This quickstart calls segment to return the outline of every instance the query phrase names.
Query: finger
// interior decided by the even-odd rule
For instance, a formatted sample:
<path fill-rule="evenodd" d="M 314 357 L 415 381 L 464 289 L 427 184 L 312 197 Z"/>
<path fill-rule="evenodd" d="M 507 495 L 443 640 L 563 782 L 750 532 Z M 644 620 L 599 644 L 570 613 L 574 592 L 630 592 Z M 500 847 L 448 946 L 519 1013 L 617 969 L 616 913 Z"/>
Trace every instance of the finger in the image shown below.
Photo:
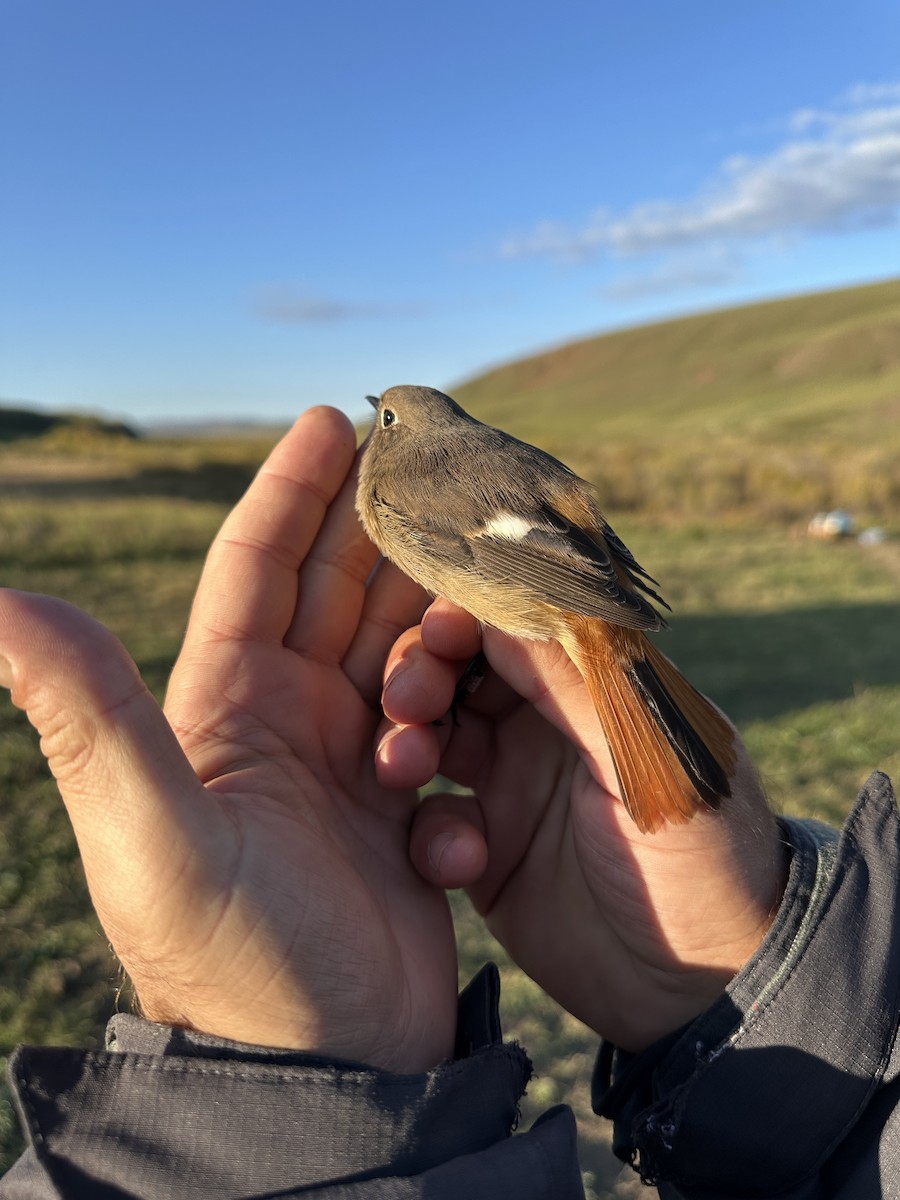
<path fill-rule="evenodd" d="M 130 915 L 142 921 L 155 894 L 162 893 L 195 854 L 195 847 L 214 832 L 205 795 L 157 704 L 144 685 L 133 661 L 114 636 L 85 614 L 59 599 L 0 589 L 0 655 L 8 664 L 3 681 L 12 687 L 12 702 L 24 709 L 41 736 L 42 749 L 57 780 L 80 846 L 88 882 L 102 922 L 122 959 L 128 960 L 120 938 Z"/>
<path fill-rule="evenodd" d="M 327 511 L 346 478 L 355 454 L 355 432 L 349 420 L 335 409 L 320 407 L 305 412 L 270 454 L 240 502 L 225 521 L 209 553 L 196 596 L 185 641 L 188 657 L 195 642 L 243 640 L 282 642 L 294 616 L 298 591 L 298 570 L 318 534 Z"/>
<path fill-rule="evenodd" d="M 482 631 L 472 616 L 446 600 L 435 601 L 423 617 L 421 640 L 426 650 L 439 657 L 468 661 L 477 650 L 483 649 L 491 668 L 508 687 L 498 686 L 490 673 L 474 696 L 469 707 L 497 716 L 515 704 L 513 695 L 534 705 L 540 711 L 560 716 L 554 693 L 574 689 L 583 694 L 584 702 L 580 707 L 592 714 L 593 707 L 577 669 L 558 642 L 521 639 L 487 626 Z"/>
<path fill-rule="evenodd" d="M 428 609 L 419 629 L 411 629 L 395 642 L 388 656 L 385 669 L 386 682 L 382 702 L 385 715 L 399 723 L 415 724 L 440 720 L 449 714 L 457 717 L 463 708 L 497 719 L 506 715 L 522 702 L 522 697 L 494 671 L 486 668 L 483 658 L 468 688 L 460 689 L 466 674 L 481 654 L 481 635 L 477 624 L 470 615 L 443 600 L 435 600 Z M 488 631 L 490 640 L 497 631 Z"/>
<path fill-rule="evenodd" d="M 381 703 L 386 718 L 381 727 L 375 757 L 378 779 L 384 786 L 397 788 L 424 787 L 439 771 L 455 781 L 472 786 L 489 759 L 493 724 L 483 716 L 454 705 L 459 677 L 466 664 L 440 658 L 427 651 L 422 643 L 421 626 L 404 632 L 393 645 L 385 669 L 386 678 Z"/>
<path fill-rule="evenodd" d="M 382 680 L 388 655 L 399 638 L 418 624 L 429 601 L 427 594 L 390 562 L 382 559 L 367 586 L 361 619 L 351 645 L 343 660 L 344 671 L 357 689 L 374 708 L 381 703 Z"/>
<path fill-rule="evenodd" d="M 496 746 L 494 723 L 488 719 L 463 709 L 454 717 L 425 725 L 382 722 L 375 752 L 375 765 L 378 782 L 386 788 L 423 788 L 439 775 L 468 788 L 475 788 L 484 781 L 493 766 Z"/>
<path fill-rule="evenodd" d="M 425 787 L 437 774 L 440 758 L 440 735 L 433 726 L 398 726 L 383 722 L 375 754 L 376 777 L 382 786 L 393 789 L 404 789 Z"/>
<path fill-rule="evenodd" d="M 421 626 L 406 630 L 392 646 L 385 668 L 386 681 L 380 702 L 387 721 L 383 724 L 375 757 L 378 780 L 387 787 L 424 787 L 438 770 L 447 777 L 466 786 L 474 786 L 490 766 L 495 734 L 495 720 L 521 704 L 521 699 L 495 675 L 482 681 L 473 699 L 458 700 L 458 686 L 468 664 L 439 657 L 424 647 Z M 468 629 L 458 641 L 454 637 L 453 646 L 470 652 L 475 645 Z M 455 608 L 451 620 L 459 613 L 468 624 L 468 615 Z"/>
<path fill-rule="evenodd" d="M 355 508 L 356 472 L 351 470 L 327 511 L 316 536 L 299 569 L 297 602 L 293 616 L 284 639 L 285 645 L 301 654 L 308 654 L 321 661 L 332 663 L 342 660 L 357 630 L 365 599 L 367 582 L 378 560 L 378 552 L 366 536 L 358 519 Z"/>
<path fill-rule="evenodd" d="M 422 622 L 423 643 L 431 653 L 446 659 L 469 660 L 481 649 L 481 635 L 478 622 L 467 612 L 446 600 L 438 598 L 430 606 Z"/>
<path fill-rule="evenodd" d="M 580 673 L 559 642 L 554 640 L 540 641 L 517 638 L 487 625 L 481 632 L 471 616 L 447 601 L 436 601 L 423 617 L 421 639 L 423 646 L 436 656 L 470 655 L 477 644 L 482 648 L 490 668 L 481 684 L 464 705 L 464 709 L 498 721 L 509 716 L 524 703 L 530 705 L 585 752 L 602 782 L 607 785 L 612 769 L 608 746 L 602 734 L 594 706 Z M 414 720 L 412 711 L 408 709 L 403 713 L 406 720 Z"/>
<path fill-rule="evenodd" d="M 382 707 L 386 717 L 399 724 L 426 724 L 444 717 L 452 706 L 458 679 L 465 664 L 439 657 L 427 650 L 423 644 L 421 627 L 415 627 L 404 632 L 395 642 L 390 651 L 385 667 L 385 681 L 381 699 Z"/>
<path fill-rule="evenodd" d="M 416 812 L 410 834 L 410 858 L 417 870 L 426 880 L 446 889 L 472 887 L 481 879 L 488 865 L 488 853 L 483 816 L 479 805 L 474 796 L 441 793 L 426 797 Z"/>

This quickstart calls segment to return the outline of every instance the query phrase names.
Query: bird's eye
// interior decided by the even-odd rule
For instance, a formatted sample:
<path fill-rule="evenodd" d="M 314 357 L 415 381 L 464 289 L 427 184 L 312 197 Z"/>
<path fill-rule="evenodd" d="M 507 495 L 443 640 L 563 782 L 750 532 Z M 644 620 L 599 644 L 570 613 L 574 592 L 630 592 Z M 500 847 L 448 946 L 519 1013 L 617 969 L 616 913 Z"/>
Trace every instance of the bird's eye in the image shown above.
<path fill-rule="evenodd" d="M 395 413 L 389 408 L 382 409 L 381 418 L 381 422 L 382 428 L 387 428 L 394 424 L 396 419 Z"/>

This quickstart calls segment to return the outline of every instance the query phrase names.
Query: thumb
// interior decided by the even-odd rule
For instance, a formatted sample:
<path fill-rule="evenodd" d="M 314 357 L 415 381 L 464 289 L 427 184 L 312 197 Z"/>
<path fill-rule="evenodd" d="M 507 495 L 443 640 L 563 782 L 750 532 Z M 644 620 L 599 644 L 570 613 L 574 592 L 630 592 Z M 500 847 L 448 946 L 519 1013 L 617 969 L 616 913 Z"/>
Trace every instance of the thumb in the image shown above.
<path fill-rule="evenodd" d="M 91 893 L 99 916 L 118 951 L 117 930 L 130 904 L 137 919 L 148 903 L 147 889 L 153 879 L 160 883 L 183 862 L 196 831 L 191 828 L 203 806 L 189 802 L 203 791 L 168 724 L 126 650 L 110 632 L 76 607 L 54 598 L 0 588 L 0 684 L 11 688 L 13 704 L 24 710 L 41 737 L 41 748 L 55 777 L 74 828 Z"/>

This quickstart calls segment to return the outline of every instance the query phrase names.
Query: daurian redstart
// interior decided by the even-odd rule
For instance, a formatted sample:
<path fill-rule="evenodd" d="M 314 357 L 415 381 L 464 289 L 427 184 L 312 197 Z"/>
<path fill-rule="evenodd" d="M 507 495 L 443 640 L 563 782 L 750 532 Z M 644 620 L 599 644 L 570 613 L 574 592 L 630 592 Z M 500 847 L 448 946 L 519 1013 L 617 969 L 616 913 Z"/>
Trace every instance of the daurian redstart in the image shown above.
<path fill-rule="evenodd" d="M 399 386 L 369 399 L 376 409 L 375 424 L 361 459 L 356 505 L 366 533 L 384 555 L 431 594 L 449 599 L 484 623 L 525 639 L 558 639 L 583 676 L 610 746 L 623 802 L 640 831 L 653 832 L 665 822 L 681 823 L 729 795 L 735 760 L 732 729 L 719 712 L 680 673 L 644 634 L 667 625 L 652 602 L 668 607 L 652 586 L 657 582 L 645 572 L 600 513 L 589 485 L 551 455 L 470 417 L 452 398 L 427 387 Z"/>

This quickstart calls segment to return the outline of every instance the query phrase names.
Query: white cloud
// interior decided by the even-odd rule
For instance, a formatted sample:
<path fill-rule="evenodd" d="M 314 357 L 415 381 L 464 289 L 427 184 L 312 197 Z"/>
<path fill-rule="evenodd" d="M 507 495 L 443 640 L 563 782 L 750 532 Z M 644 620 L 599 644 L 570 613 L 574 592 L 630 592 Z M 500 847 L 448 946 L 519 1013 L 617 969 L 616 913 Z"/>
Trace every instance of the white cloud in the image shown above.
<path fill-rule="evenodd" d="M 665 256 L 648 271 L 623 275 L 601 289 L 601 294 L 608 299 L 618 301 L 629 301 L 650 296 L 724 286 L 738 282 L 744 274 L 739 257 L 715 247 L 711 252 L 686 253 L 679 251 Z"/>
<path fill-rule="evenodd" d="M 283 323 L 334 323 L 349 320 L 423 316 L 427 310 L 426 305 L 414 303 L 364 302 L 339 300 L 288 284 L 274 283 L 259 288 L 252 299 L 252 309 L 258 315 L 268 320 Z"/>
<path fill-rule="evenodd" d="M 900 102 L 900 82 L 882 82 L 873 84 L 861 83 L 854 85 L 846 90 L 838 99 L 838 103 L 846 103 L 853 106 L 863 106 L 874 103 L 889 102 Z"/>
<path fill-rule="evenodd" d="M 739 244 L 762 238 L 843 232 L 863 227 L 894 225 L 900 218 L 900 84 L 861 84 L 848 90 L 829 110 L 803 109 L 786 119 L 787 138 L 766 157 L 734 155 L 724 160 L 716 179 L 688 200 L 657 199 L 640 203 L 617 215 L 598 209 L 580 228 L 545 220 L 525 234 L 509 238 L 500 249 L 504 258 L 543 257 L 577 261 L 603 254 L 637 256 L 693 246 Z"/>

